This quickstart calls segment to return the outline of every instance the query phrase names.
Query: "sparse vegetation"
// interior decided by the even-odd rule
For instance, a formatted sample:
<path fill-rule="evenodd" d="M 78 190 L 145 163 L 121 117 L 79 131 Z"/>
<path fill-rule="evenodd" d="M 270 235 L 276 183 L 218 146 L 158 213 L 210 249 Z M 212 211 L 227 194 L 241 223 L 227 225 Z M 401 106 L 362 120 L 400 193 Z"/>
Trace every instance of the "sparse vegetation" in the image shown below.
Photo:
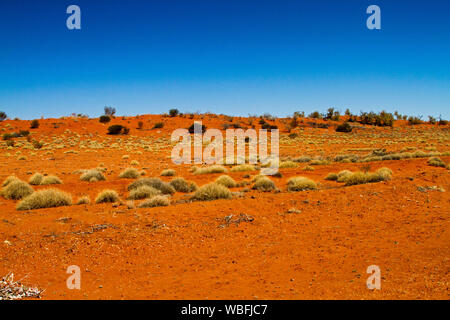
<path fill-rule="evenodd" d="M 15 200 L 19 200 L 33 193 L 34 191 L 32 187 L 27 183 L 23 181 L 18 179 L 13 179 L 15 180 L 12 180 L 5 186 L 0 191 L 1 195 L 7 199 Z"/>
<path fill-rule="evenodd" d="M 90 198 L 87 196 L 83 196 L 79 198 L 76 204 L 78 205 L 89 204 L 90 204 Z"/>
<path fill-rule="evenodd" d="M 438 157 L 432 157 L 427 160 L 428 165 L 438 167 L 444 167 L 446 166 L 444 162 Z"/>
<path fill-rule="evenodd" d="M 62 184 L 62 182 L 58 177 L 53 175 L 49 175 L 44 177 L 43 178 L 40 184 L 43 185 L 49 185 L 58 184 Z"/>
<path fill-rule="evenodd" d="M 130 191 L 144 185 L 150 186 L 159 190 L 164 194 L 171 194 L 175 193 L 175 189 L 168 183 L 162 181 L 158 178 L 142 178 L 132 183 L 128 186 L 128 190 Z"/>
<path fill-rule="evenodd" d="M 276 187 L 274 182 L 269 178 L 265 176 L 258 176 L 256 179 L 254 184 L 252 188 L 253 189 L 260 191 L 266 192 L 270 191 L 275 190 Z"/>
<path fill-rule="evenodd" d="M 239 165 L 232 167 L 230 171 L 233 172 L 239 172 L 250 171 L 254 171 L 256 170 L 254 166 L 249 164 L 242 164 L 240 165 Z"/>
<path fill-rule="evenodd" d="M 170 201 L 167 196 L 165 196 L 157 195 L 143 202 L 139 205 L 139 208 L 147 208 L 164 206 L 168 206 L 170 205 Z"/>
<path fill-rule="evenodd" d="M 124 170 L 119 174 L 119 178 L 132 179 L 136 179 L 140 177 L 140 174 L 138 170 L 130 167 Z"/>
<path fill-rule="evenodd" d="M 156 196 L 161 194 L 161 191 L 153 187 L 147 185 L 143 185 L 131 190 L 129 194 L 128 200 L 137 200 L 149 198 Z"/>
<path fill-rule="evenodd" d="M 234 179 L 227 175 L 222 175 L 216 179 L 215 182 L 215 183 L 220 184 L 228 188 L 232 188 L 236 187 L 236 182 Z"/>
<path fill-rule="evenodd" d="M 170 185 L 178 192 L 189 193 L 194 191 L 198 189 L 197 185 L 193 182 L 189 182 L 187 181 L 183 178 L 181 176 L 170 181 Z"/>
<path fill-rule="evenodd" d="M 167 170 L 163 170 L 161 173 L 161 176 L 175 176 L 176 173 L 175 170 L 171 169 L 165 169 Z"/>
<path fill-rule="evenodd" d="M 71 195 L 65 192 L 61 191 L 57 189 L 48 189 L 35 192 L 29 195 L 17 204 L 16 209 L 19 210 L 32 210 L 36 209 L 57 207 L 64 206 L 70 206 L 72 203 L 72 199 Z"/>
<path fill-rule="evenodd" d="M 232 198 L 232 194 L 230 190 L 226 187 L 222 185 L 215 183 L 210 183 L 200 187 L 194 194 L 193 199 L 201 201 L 207 201 L 221 199 L 228 199 Z"/>
<path fill-rule="evenodd" d="M 338 177 L 338 174 L 334 173 L 329 173 L 325 178 L 325 180 L 336 181 L 337 181 Z"/>
<path fill-rule="evenodd" d="M 199 168 L 197 167 L 193 167 L 193 173 L 196 175 L 201 174 L 205 174 L 222 173 L 227 172 L 227 169 L 224 167 L 220 165 L 214 165 L 207 167 L 203 167 Z"/>
<path fill-rule="evenodd" d="M 104 190 L 98 194 L 95 200 L 95 203 L 99 204 L 100 203 L 110 203 L 117 202 L 119 201 L 119 197 L 116 191 L 112 190 Z"/>
<path fill-rule="evenodd" d="M 372 183 L 390 180 L 391 179 L 392 171 L 387 168 L 382 168 L 375 172 L 364 172 L 360 171 L 349 174 L 347 174 L 343 180 L 346 186 L 356 185 L 361 184 Z"/>
<path fill-rule="evenodd" d="M 80 176 L 80 180 L 84 181 L 93 182 L 94 182 L 93 179 L 95 179 L 95 181 L 101 181 L 106 180 L 104 176 L 99 170 L 95 169 L 89 169 L 91 170 L 87 170 Z"/>
<path fill-rule="evenodd" d="M 305 177 L 293 177 L 288 180 L 288 191 L 297 191 L 312 190 L 316 190 L 317 188 L 317 183 L 312 180 Z"/>
<path fill-rule="evenodd" d="M 30 185 L 40 185 L 44 177 L 43 175 L 39 173 L 36 173 L 30 177 L 29 182 Z"/>

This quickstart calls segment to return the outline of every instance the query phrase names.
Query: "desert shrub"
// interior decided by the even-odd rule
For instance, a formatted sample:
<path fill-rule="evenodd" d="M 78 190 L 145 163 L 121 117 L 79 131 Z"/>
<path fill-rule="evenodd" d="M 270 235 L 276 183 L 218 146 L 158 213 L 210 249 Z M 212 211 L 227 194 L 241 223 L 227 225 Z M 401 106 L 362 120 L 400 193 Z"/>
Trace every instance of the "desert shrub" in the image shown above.
<path fill-rule="evenodd" d="M 106 203 L 117 202 L 119 199 L 119 197 L 116 191 L 112 190 L 102 190 L 97 196 L 95 200 L 96 203 Z"/>
<path fill-rule="evenodd" d="M 159 129 L 164 127 L 164 123 L 163 122 L 159 122 L 154 124 L 153 129 Z"/>
<path fill-rule="evenodd" d="M 110 117 L 106 115 L 103 115 L 99 117 L 99 122 L 102 123 L 108 123 L 112 120 L 111 119 Z"/>
<path fill-rule="evenodd" d="M 231 188 L 236 187 L 236 182 L 234 179 L 227 175 L 222 175 L 216 179 L 215 182 L 216 183 L 224 186 L 228 188 Z"/>
<path fill-rule="evenodd" d="M 138 124 L 138 129 L 142 129 L 144 124 L 142 121 L 139 121 Z"/>
<path fill-rule="evenodd" d="M 51 176 L 47 176 L 43 177 L 43 178 L 40 184 L 43 185 L 61 184 L 62 184 L 62 182 L 57 176 L 49 175 Z"/>
<path fill-rule="evenodd" d="M 219 199 L 229 199 L 233 196 L 232 195 L 231 191 L 226 187 L 222 185 L 215 183 L 211 183 L 204 185 L 197 190 L 194 194 L 193 199 L 203 201 L 207 201 Z"/>
<path fill-rule="evenodd" d="M 36 173 L 30 177 L 29 182 L 30 185 L 40 185 L 44 177 L 43 175 L 39 173 Z"/>
<path fill-rule="evenodd" d="M 174 108 L 175 109 L 170 109 L 169 112 L 170 117 L 175 117 L 179 114 L 179 110 Z"/>
<path fill-rule="evenodd" d="M 310 164 L 311 165 L 325 165 L 329 164 L 329 161 L 325 160 L 315 159 L 311 161 Z"/>
<path fill-rule="evenodd" d="M 128 168 L 124 170 L 119 174 L 119 178 L 132 179 L 136 179 L 141 176 L 138 170 L 134 168 Z"/>
<path fill-rule="evenodd" d="M 322 118 L 322 115 L 317 111 L 315 111 L 311 113 L 308 116 L 309 118 L 318 119 Z"/>
<path fill-rule="evenodd" d="M 351 175 L 352 173 L 351 171 L 347 170 L 344 170 L 340 171 L 337 175 L 337 182 L 344 182 L 347 176 Z"/>
<path fill-rule="evenodd" d="M 260 191 L 265 191 L 263 192 L 271 191 L 275 189 L 275 184 L 272 180 L 265 176 L 258 176 L 255 180 L 255 182 L 252 188 L 253 189 Z"/>
<path fill-rule="evenodd" d="M 443 167 L 447 166 L 445 164 L 440 158 L 436 157 L 432 157 L 427 160 L 428 165 L 438 167 Z"/>
<path fill-rule="evenodd" d="M 41 149 L 43 147 L 43 143 L 40 142 L 36 140 L 34 140 L 33 143 L 32 142 L 34 148 L 37 149 Z"/>
<path fill-rule="evenodd" d="M 189 133 L 193 134 L 194 132 L 194 124 L 192 124 L 188 129 Z M 201 131 L 203 134 L 206 130 L 206 126 L 202 124 L 201 127 Z"/>
<path fill-rule="evenodd" d="M 129 133 L 129 128 L 126 127 L 121 125 L 116 124 L 108 127 L 108 134 L 111 135 L 125 134 L 125 135 Z"/>
<path fill-rule="evenodd" d="M 12 139 L 13 137 L 14 136 L 10 133 L 4 133 L 2 136 L 3 140 L 7 141 Z"/>
<path fill-rule="evenodd" d="M 337 126 L 336 131 L 337 132 L 342 132 L 347 133 L 352 131 L 352 127 L 348 122 L 344 122 L 344 123 Z"/>
<path fill-rule="evenodd" d="M 29 136 L 30 132 L 27 130 L 20 130 L 19 132 L 19 136 L 21 137 L 25 137 Z"/>
<path fill-rule="evenodd" d="M 132 189 L 129 194 L 128 200 L 137 200 L 149 198 L 156 196 L 161 194 L 161 191 L 153 187 L 147 185 L 143 185 L 135 189 Z"/>
<path fill-rule="evenodd" d="M 335 173 L 329 173 L 325 178 L 325 180 L 336 181 L 337 181 L 338 177 L 339 176 Z"/>
<path fill-rule="evenodd" d="M 36 209 L 57 207 L 64 206 L 70 206 L 72 203 L 72 198 L 70 194 L 61 191 L 57 189 L 45 189 L 33 193 L 25 198 L 17 204 L 16 209 L 19 210 L 31 210 Z"/>
<path fill-rule="evenodd" d="M 8 186 L 7 185 L 14 181 L 20 180 L 19 178 L 13 175 L 12 176 L 8 176 L 4 181 L 3 180 L 2 187 Z"/>
<path fill-rule="evenodd" d="M 80 197 L 76 203 L 78 205 L 86 204 L 90 204 L 90 198 L 87 196 L 84 196 Z"/>
<path fill-rule="evenodd" d="M 420 118 L 412 116 L 411 116 L 409 117 L 408 118 L 408 123 L 411 125 L 417 125 L 422 123 L 422 120 Z"/>
<path fill-rule="evenodd" d="M 185 193 L 189 193 L 194 191 L 197 190 L 197 185 L 193 182 L 189 182 L 184 179 L 185 178 L 179 177 L 170 181 L 170 184 L 176 191 Z"/>
<path fill-rule="evenodd" d="M 23 198 L 33 193 L 34 191 L 32 187 L 27 183 L 18 179 L 16 179 L 7 184 L 6 186 L 2 188 L 1 193 L 1 195 L 7 199 L 16 200 L 22 199 Z"/>
<path fill-rule="evenodd" d="M 296 191 L 313 190 L 317 189 L 317 183 L 305 177 L 293 177 L 288 180 L 288 191 Z"/>
<path fill-rule="evenodd" d="M 383 181 L 385 181 L 390 180 L 393 173 L 392 170 L 386 167 L 385 167 L 378 169 L 376 173 L 382 177 Z"/>
<path fill-rule="evenodd" d="M 132 160 L 130 163 L 130 165 L 139 166 L 139 162 L 136 160 Z"/>
<path fill-rule="evenodd" d="M 30 126 L 31 129 L 35 129 L 39 127 L 39 121 L 35 119 L 36 120 L 32 120 Z"/>
<path fill-rule="evenodd" d="M 208 174 L 219 173 L 223 173 L 227 171 L 228 170 L 224 167 L 220 165 L 211 165 L 213 166 L 198 168 L 194 171 L 192 172 L 196 175 L 201 174 Z"/>
<path fill-rule="evenodd" d="M 165 169 L 167 170 L 163 170 L 161 173 L 161 176 L 174 176 L 176 174 L 175 170 L 171 169 Z"/>
<path fill-rule="evenodd" d="M 0 121 L 4 121 L 7 117 L 7 114 L 5 112 L 1 111 L 0 112 Z"/>
<path fill-rule="evenodd" d="M 448 121 L 440 118 L 438 122 L 439 125 L 447 125 L 448 123 Z"/>
<path fill-rule="evenodd" d="M 171 194 L 175 193 L 175 189 L 168 183 L 162 181 L 158 178 L 142 178 L 140 179 L 135 181 L 128 186 L 128 190 L 130 191 L 144 185 L 150 186 L 159 190 L 164 194 Z"/>
<path fill-rule="evenodd" d="M 309 165 L 306 166 L 301 169 L 304 171 L 314 171 L 315 169 L 315 168 Z"/>
<path fill-rule="evenodd" d="M 269 130 L 273 130 L 278 129 L 278 126 L 277 125 L 273 125 L 269 123 L 266 122 L 262 124 L 261 127 L 263 129 Z"/>
<path fill-rule="evenodd" d="M 300 156 L 302 157 L 295 158 L 291 161 L 302 163 L 309 162 L 311 161 L 311 158 L 307 156 Z"/>
<path fill-rule="evenodd" d="M 164 206 L 168 206 L 170 205 L 170 201 L 167 196 L 165 196 L 157 195 L 143 202 L 139 205 L 139 208 L 147 208 Z"/>
<path fill-rule="evenodd" d="M 229 171 L 234 172 L 239 172 L 250 171 L 254 171 L 256 170 L 254 166 L 249 164 L 240 164 L 242 165 L 238 165 L 230 169 L 232 170 Z"/>
<path fill-rule="evenodd" d="M 375 172 L 360 172 L 362 171 L 352 173 L 346 176 L 344 180 L 346 186 L 355 185 L 369 183 L 373 183 L 377 182 L 386 181 L 391 179 L 392 172 L 390 169 L 386 168 L 382 168 Z"/>
<path fill-rule="evenodd" d="M 295 162 L 291 161 L 283 161 L 279 164 L 279 168 L 292 168 L 297 167 L 297 164 Z"/>
<path fill-rule="evenodd" d="M 80 176 L 80 180 L 92 182 L 91 180 L 94 179 L 97 181 L 101 181 L 105 180 L 105 178 L 104 176 L 99 170 L 95 169 L 89 169 L 91 170 L 87 170 Z"/>
<path fill-rule="evenodd" d="M 15 144 L 14 140 L 6 140 L 6 146 L 9 147 L 13 147 Z"/>

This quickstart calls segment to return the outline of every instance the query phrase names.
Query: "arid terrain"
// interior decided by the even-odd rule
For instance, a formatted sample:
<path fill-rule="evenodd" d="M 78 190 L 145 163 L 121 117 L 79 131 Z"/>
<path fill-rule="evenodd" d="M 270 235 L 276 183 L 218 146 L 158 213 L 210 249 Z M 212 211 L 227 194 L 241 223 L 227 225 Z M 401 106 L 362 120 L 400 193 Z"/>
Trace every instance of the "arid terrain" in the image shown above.
<path fill-rule="evenodd" d="M 57 119 L 40 119 L 38 128 L 30 129 L 30 120 L 7 120 L 0 122 L 0 134 L 24 131 L 31 133 L 0 141 L 0 182 L 11 176 L 28 183 L 34 174 L 59 177 L 61 183 L 31 186 L 35 193 L 52 187 L 68 193 L 72 196 L 72 205 L 40 209 L 16 209 L 21 200 L 0 196 L 0 278 L 11 272 L 25 283 L 42 289 L 41 299 L 449 299 L 450 255 L 450 125 L 428 124 L 412 125 L 403 120 L 395 121 L 393 128 L 356 124 L 351 132 L 335 132 L 338 122 L 301 118 L 295 126 L 287 128 L 290 119 L 266 120 L 280 129 L 280 175 L 268 177 L 276 186 L 267 191 L 255 188 L 259 170 L 241 171 L 228 164 L 224 172 L 198 174 L 207 165 L 176 165 L 171 160 L 171 133 L 177 128 L 188 128 L 196 120 L 211 128 L 224 129 L 226 123 L 247 128 L 260 128 L 260 118 L 234 118 L 209 114 L 178 116 L 147 115 L 132 117 L 113 117 L 109 123 L 100 123 L 98 118 L 68 117 Z M 167 183 L 180 176 L 200 187 L 223 175 L 228 175 L 237 183 L 230 187 L 232 198 L 207 201 L 193 199 L 194 192 L 176 192 L 164 197 L 171 202 L 168 206 L 139 207 L 144 200 L 131 200 L 128 186 L 139 178 L 156 177 Z M 379 181 L 357 184 L 338 182 L 328 174 L 344 171 L 373 173 L 386 167 L 392 171 Z M 73 264 L 81 268 L 81 290 L 68 290 L 66 269 Z M 378 265 L 381 271 L 381 290 L 369 290 L 366 284 L 369 265 Z M 305 177 L 315 182 L 314 188 L 298 191 L 288 188 L 291 177 Z M 96 198 L 104 190 L 115 190 L 120 198 L 106 203 L 96 203 Z M 128 134 L 108 135 L 108 126 L 118 123 L 129 128 Z M 80 180 L 81 175 L 94 168 L 106 179 Z M 134 168 L 141 177 L 119 178 L 126 168 Z M 174 169 L 175 176 L 160 176 L 165 169 Z M 439 158 L 443 165 L 434 165 L 430 158 Z M 160 121 L 163 127 L 153 128 Z"/>

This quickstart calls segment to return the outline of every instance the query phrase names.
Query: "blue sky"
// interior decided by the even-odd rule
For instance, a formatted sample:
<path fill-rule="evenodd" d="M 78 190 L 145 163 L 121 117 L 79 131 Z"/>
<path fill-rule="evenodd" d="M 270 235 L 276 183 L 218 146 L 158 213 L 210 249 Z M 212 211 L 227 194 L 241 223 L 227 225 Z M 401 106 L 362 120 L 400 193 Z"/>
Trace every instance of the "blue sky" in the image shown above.
<path fill-rule="evenodd" d="M 348 107 L 354 112 L 387 110 L 416 115 L 450 116 L 450 1 L 442 0 L 416 1 L 388 0 L 304 1 L 282 0 L 275 1 L 225 0 L 121 0 L 0 0 L 0 109 L 13 118 L 57 117 L 77 113 L 99 116 L 105 105 L 116 107 L 119 115 L 163 113 L 174 106 L 184 112 L 206 111 L 236 115 L 271 113 L 280 116 L 288 115 L 296 111 L 324 111 L 331 106 L 344 111 Z M 73 3 L 81 7 L 82 29 L 73 31 L 66 29 L 66 8 Z M 366 25 L 366 7 L 376 3 L 381 9 L 381 30 L 367 30 Z"/>

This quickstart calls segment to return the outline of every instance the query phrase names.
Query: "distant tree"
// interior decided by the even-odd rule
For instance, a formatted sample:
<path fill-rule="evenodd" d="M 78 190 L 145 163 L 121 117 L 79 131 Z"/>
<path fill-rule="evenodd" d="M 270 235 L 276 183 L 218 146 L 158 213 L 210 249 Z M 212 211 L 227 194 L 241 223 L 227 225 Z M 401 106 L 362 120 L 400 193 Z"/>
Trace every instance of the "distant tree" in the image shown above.
<path fill-rule="evenodd" d="M 116 111 L 116 109 L 112 107 L 105 106 L 104 109 L 104 113 L 106 116 L 110 116 L 111 117 L 115 115 Z"/>
<path fill-rule="evenodd" d="M 5 112 L 1 111 L 0 112 L 0 121 L 4 121 L 7 117 L 7 114 Z"/>
<path fill-rule="evenodd" d="M 35 119 L 36 120 L 32 120 L 30 126 L 30 128 L 35 129 L 39 127 L 39 121 Z"/>
<path fill-rule="evenodd" d="M 343 132 L 347 133 L 352 131 L 352 127 L 348 122 L 344 122 L 344 123 L 337 126 L 336 131 L 337 132 Z"/>
<path fill-rule="evenodd" d="M 345 111 L 345 115 L 348 116 L 352 116 L 352 114 L 350 110 L 350 109 L 347 108 Z"/>
<path fill-rule="evenodd" d="M 428 116 L 429 120 L 429 123 L 432 124 L 436 124 L 436 118 L 435 118 L 432 116 Z"/>
<path fill-rule="evenodd" d="M 174 108 L 172 109 L 170 109 L 169 112 L 170 117 L 175 117 L 179 114 L 179 110 Z"/>

